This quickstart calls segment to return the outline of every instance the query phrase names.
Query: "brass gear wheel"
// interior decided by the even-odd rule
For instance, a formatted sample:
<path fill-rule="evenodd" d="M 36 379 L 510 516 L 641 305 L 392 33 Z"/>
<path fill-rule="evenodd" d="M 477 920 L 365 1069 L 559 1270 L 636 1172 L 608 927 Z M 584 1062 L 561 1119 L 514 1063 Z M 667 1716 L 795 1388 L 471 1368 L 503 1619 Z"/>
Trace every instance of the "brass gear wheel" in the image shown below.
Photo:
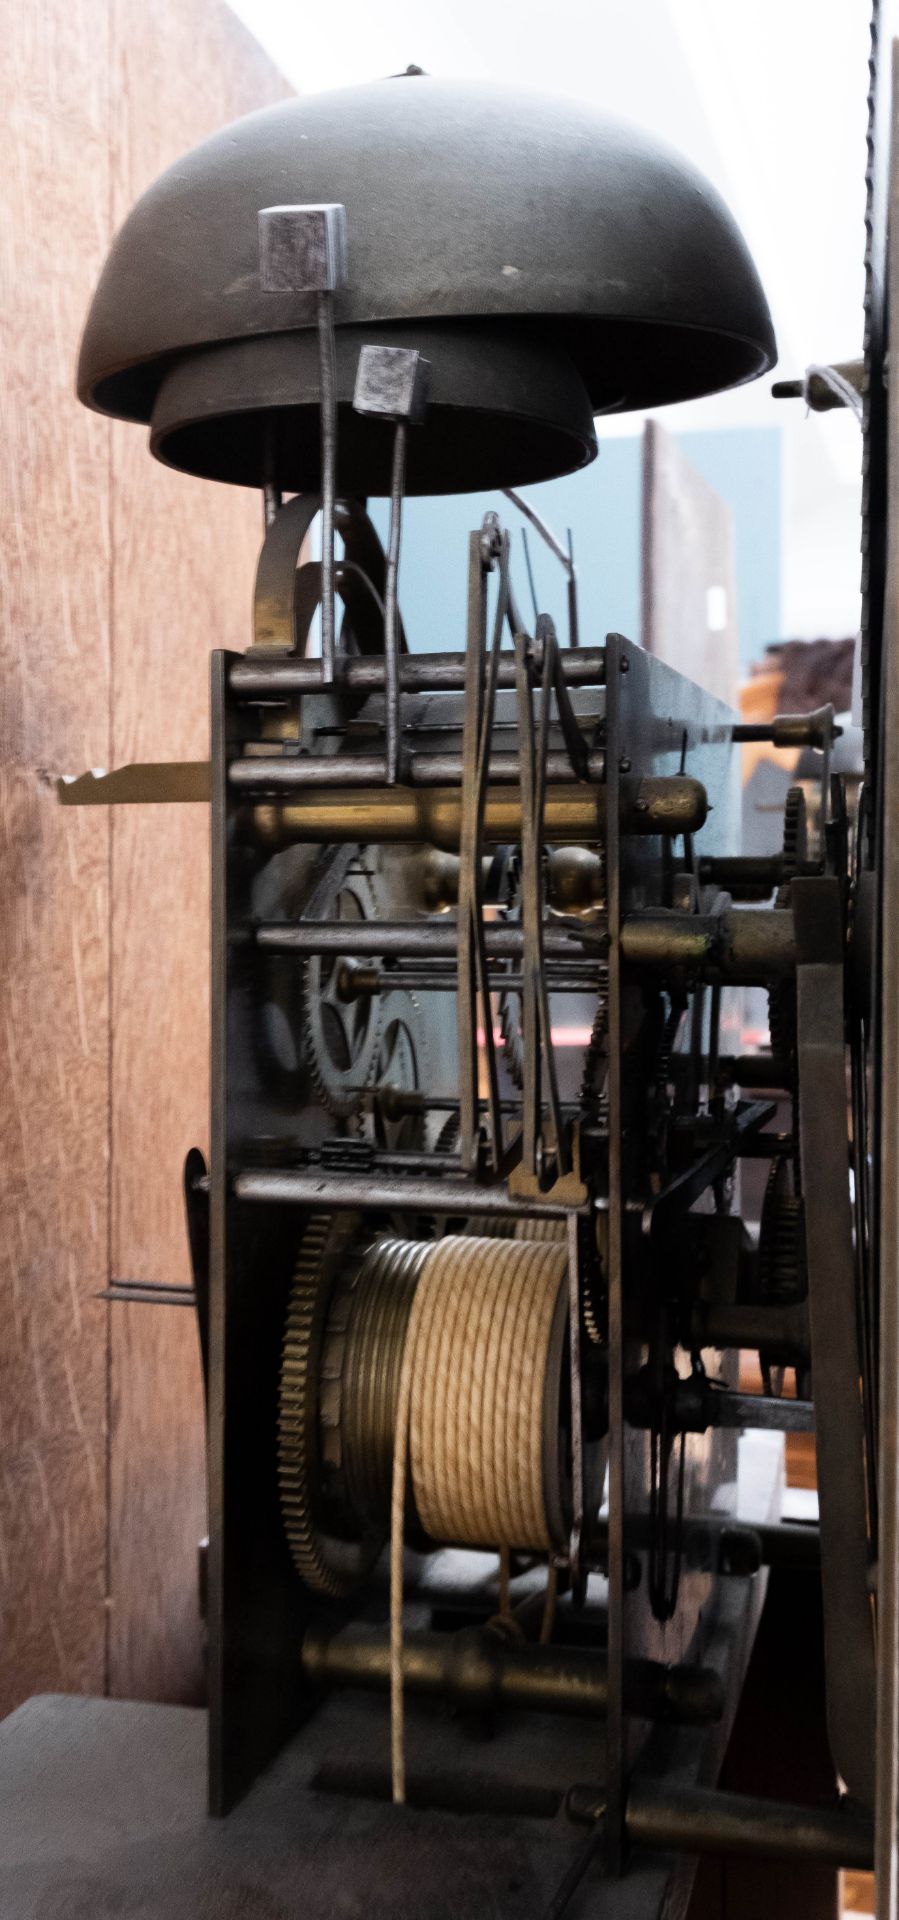
<path fill-rule="evenodd" d="M 355 1543 L 325 1533 L 318 1520 L 321 1458 L 319 1431 L 320 1362 L 331 1295 L 338 1277 L 344 1274 L 354 1249 L 361 1252 L 359 1216 L 316 1213 L 309 1219 L 297 1257 L 290 1292 L 283 1345 L 279 1393 L 278 1442 L 278 1481 L 283 1522 L 294 1564 L 304 1584 L 316 1593 L 338 1599 L 350 1592 L 369 1571 L 382 1545 L 380 1535 Z"/>
<path fill-rule="evenodd" d="M 401 1241 L 366 1229 L 361 1214 L 332 1215 L 324 1212 L 311 1215 L 296 1261 L 284 1335 L 279 1395 L 278 1476 L 283 1523 L 293 1560 L 302 1581 L 313 1593 L 342 1599 L 368 1575 L 386 1543 L 393 1460 L 393 1436 L 406 1326 L 422 1263 L 431 1249 L 428 1241 Z"/>
<path fill-rule="evenodd" d="M 760 1221 L 758 1255 L 758 1292 L 760 1301 L 766 1304 L 790 1304 L 804 1297 L 807 1290 L 805 1255 L 803 1202 L 797 1190 L 791 1160 L 779 1158 L 772 1163 L 765 1191 Z M 766 1394 L 779 1398 L 783 1391 L 785 1368 L 775 1363 L 762 1349 L 759 1356 Z"/>
<path fill-rule="evenodd" d="M 793 1106 L 795 1146 L 794 1157 L 794 1177 L 797 1193 L 801 1185 L 798 1144 L 798 1076 L 796 1070 L 796 990 L 794 981 L 775 981 L 768 988 L 768 1009 L 770 1044 L 773 1055 L 788 1062 Z M 791 900 L 791 882 L 808 860 L 808 836 L 806 799 L 802 786 L 794 785 L 788 790 L 784 811 L 782 879 L 774 900 L 774 910 L 788 908 Z"/>

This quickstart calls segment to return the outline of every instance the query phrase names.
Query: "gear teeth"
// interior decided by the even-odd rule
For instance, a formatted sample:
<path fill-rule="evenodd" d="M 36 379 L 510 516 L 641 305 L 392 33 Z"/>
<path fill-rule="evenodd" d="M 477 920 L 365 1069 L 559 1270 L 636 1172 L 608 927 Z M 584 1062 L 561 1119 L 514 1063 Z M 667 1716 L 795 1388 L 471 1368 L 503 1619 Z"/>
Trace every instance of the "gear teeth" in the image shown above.
<path fill-rule="evenodd" d="M 778 893 L 777 905 L 789 905 L 789 891 L 782 900 L 781 894 L 808 858 L 807 810 L 805 795 L 802 786 L 794 785 L 789 788 L 785 801 L 783 835 L 783 875 L 781 888 Z"/>
<path fill-rule="evenodd" d="M 347 1594 L 355 1583 L 355 1576 L 338 1572 L 328 1561 L 313 1517 L 314 1459 L 314 1431 L 317 1409 L 317 1380 L 312 1377 L 311 1359 L 326 1256 L 334 1227 L 330 1214 L 313 1214 L 308 1223 L 294 1270 L 283 1344 L 279 1399 L 278 1442 L 278 1480 L 283 1523 L 294 1564 L 305 1585 L 317 1593 L 336 1599 Z"/>
<path fill-rule="evenodd" d="M 451 1113 L 444 1122 L 437 1137 L 435 1148 L 436 1153 L 447 1154 L 453 1152 L 458 1146 L 460 1135 L 460 1125 L 458 1113 Z"/>
<path fill-rule="evenodd" d="M 795 1135 L 798 1142 L 799 1087 L 795 1069 L 797 1036 L 796 1031 L 796 984 L 786 981 L 776 981 L 769 986 L 767 999 L 770 1043 L 773 1055 L 790 1062 L 791 1084 Z M 795 784 L 788 790 L 784 808 L 782 881 L 775 897 L 775 910 L 789 907 L 791 899 L 791 881 L 808 858 L 807 811 L 804 790 Z M 797 1191 L 800 1185 L 800 1171 L 797 1145 L 794 1161 L 794 1174 Z"/>
<path fill-rule="evenodd" d="M 863 413 L 861 572 L 861 697 L 864 740 L 864 782 L 869 796 L 873 793 L 877 773 L 881 651 L 879 598 L 884 557 L 879 551 L 879 518 L 886 509 L 884 490 L 883 368 L 880 362 L 889 346 L 881 337 L 878 282 L 880 239 L 887 218 L 878 181 L 878 142 L 889 140 L 889 115 L 884 114 L 885 126 L 878 127 L 878 96 L 881 90 L 880 65 L 891 60 L 891 40 L 883 30 L 885 24 L 881 0 L 873 0 L 870 34 L 868 109 L 865 180 L 866 188 L 864 273 L 865 279 L 863 347 L 864 358 Z M 867 808 L 866 851 L 870 866 L 875 862 L 876 808 L 872 805 Z M 879 564 L 872 565 L 872 545 L 878 549 Z"/>
<path fill-rule="evenodd" d="M 587 1106 L 602 1098 L 602 1090 L 598 1084 L 601 1067 L 607 1061 L 608 1015 L 607 1000 L 604 993 L 597 1007 L 584 1059 L 580 1094 L 581 1104 Z"/>
<path fill-rule="evenodd" d="M 498 1009 L 499 1028 L 504 1062 L 513 1085 L 520 1093 L 524 1085 L 524 1055 L 521 1013 L 521 999 L 519 993 L 504 991 L 500 997 Z"/>

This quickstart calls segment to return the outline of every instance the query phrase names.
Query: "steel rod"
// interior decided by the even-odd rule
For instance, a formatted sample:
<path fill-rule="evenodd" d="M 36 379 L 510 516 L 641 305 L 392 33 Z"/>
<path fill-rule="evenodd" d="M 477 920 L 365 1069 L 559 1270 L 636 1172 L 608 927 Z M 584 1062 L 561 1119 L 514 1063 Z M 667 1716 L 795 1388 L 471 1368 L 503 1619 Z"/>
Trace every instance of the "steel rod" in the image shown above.
<path fill-rule="evenodd" d="M 635 1845 L 693 1853 L 724 1853 L 784 1859 L 812 1859 L 823 1866 L 869 1869 L 872 1863 L 873 1836 L 870 1816 L 860 1807 L 847 1803 L 831 1808 L 814 1808 L 710 1789 L 634 1780 L 627 1798 L 626 1827 L 629 1840 Z"/>
<path fill-rule="evenodd" d="M 357 1175 L 296 1169 L 261 1168 L 240 1170 L 234 1178 L 233 1189 L 237 1200 L 250 1203 L 325 1206 L 338 1210 L 361 1208 L 371 1210 L 428 1212 L 466 1216 L 483 1215 L 513 1219 L 566 1219 L 570 1209 L 548 1201 L 512 1198 L 502 1185 L 491 1186 L 472 1181 L 378 1177 L 367 1171 Z M 587 1206 L 576 1210 L 587 1213 Z"/>
<path fill-rule="evenodd" d="M 230 665 L 229 686 L 237 696 L 269 695 L 274 692 L 301 693 L 320 691 L 323 683 L 320 661 L 253 652 Z M 403 691 L 460 691 L 464 690 L 465 652 L 434 652 L 400 658 L 400 685 Z M 568 686 L 587 687 L 605 684 L 605 651 L 601 648 L 561 649 L 561 667 Z M 385 686 L 385 663 L 382 655 L 363 657 L 342 656 L 334 663 L 337 682 L 353 690 L 380 691 Z M 508 690 L 514 686 L 514 661 L 511 651 L 504 651 L 499 664 L 498 687 Z"/>
<path fill-rule="evenodd" d="M 728 1391 L 710 1395 L 708 1404 L 712 1417 L 710 1424 L 717 1427 L 763 1431 L 811 1433 L 815 1431 L 815 1411 L 813 1402 L 781 1397 L 775 1398 L 759 1394 L 744 1394 Z"/>
<path fill-rule="evenodd" d="M 422 969 L 418 971 L 403 968 L 395 970 L 360 970 L 366 977 L 356 985 L 349 983 L 345 990 L 341 988 L 341 999 L 349 1001 L 374 993 L 400 989 L 409 992 L 422 993 L 427 992 L 458 993 L 458 974 Z M 588 994 L 597 990 L 596 967 L 580 974 L 559 973 L 550 967 L 546 971 L 547 990 L 551 993 Z M 522 988 L 522 975 L 502 972 L 491 976 L 489 983 L 491 991 L 520 994 Z"/>
<path fill-rule="evenodd" d="M 306 954 L 336 953 L 344 957 L 396 956 L 405 959 L 456 959 L 456 920 L 443 916 L 438 923 L 300 921 L 292 924 L 265 923 L 255 928 L 255 944 L 268 950 Z M 582 963 L 591 957 L 591 944 L 598 960 L 602 955 L 602 946 L 593 939 L 592 928 L 585 932 L 585 944 L 558 928 L 547 928 L 544 937 L 544 953 L 549 960 Z M 493 924 L 484 928 L 487 957 L 510 959 L 521 958 L 523 933 L 516 925 Z"/>
<path fill-rule="evenodd" d="M 197 1303 L 194 1288 L 186 1286 L 174 1286 L 170 1288 L 157 1284 L 149 1283 L 144 1287 L 137 1284 L 123 1285 L 113 1282 L 94 1297 L 112 1302 L 130 1304 L 152 1304 L 192 1308 Z"/>
<path fill-rule="evenodd" d="M 395 427 L 391 478 L 390 517 L 386 569 L 384 637 L 385 685 L 385 776 L 388 786 L 394 785 L 398 777 L 400 742 L 400 702 L 398 608 L 398 583 L 407 429 L 405 420 L 397 420 Z"/>
<path fill-rule="evenodd" d="M 235 789 L 247 791 L 290 791 L 324 787 L 365 788 L 387 781 L 389 758 L 383 755 L 341 754 L 337 755 L 249 755 L 233 761 L 229 769 L 229 784 Z M 413 752 L 407 757 L 404 768 L 404 783 L 414 787 L 429 788 L 463 785 L 462 754 Z M 492 785 L 516 785 L 520 770 L 519 755 L 510 751 L 492 754 L 489 763 L 489 779 Z M 550 784 L 574 785 L 577 779 L 567 751 L 556 751 L 547 755 L 547 776 Z M 605 775 L 605 755 L 597 750 L 586 758 L 590 784 L 601 784 Z"/>

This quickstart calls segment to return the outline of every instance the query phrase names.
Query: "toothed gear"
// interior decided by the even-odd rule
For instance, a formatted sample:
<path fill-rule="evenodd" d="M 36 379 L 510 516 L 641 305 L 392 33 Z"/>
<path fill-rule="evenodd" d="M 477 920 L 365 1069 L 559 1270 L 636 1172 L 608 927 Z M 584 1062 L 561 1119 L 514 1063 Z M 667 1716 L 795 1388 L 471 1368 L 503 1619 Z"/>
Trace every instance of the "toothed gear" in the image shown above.
<path fill-rule="evenodd" d="M 348 1594 L 369 1571 L 382 1545 L 380 1536 L 352 1543 L 327 1535 L 316 1518 L 321 1450 L 319 1432 L 320 1363 L 330 1300 L 337 1280 L 344 1278 L 355 1248 L 362 1250 L 359 1216 L 320 1213 L 311 1215 L 298 1253 L 290 1293 L 283 1345 L 279 1392 L 278 1445 L 278 1480 L 283 1524 L 295 1566 L 305 1585 L 318 1594 L 337 1599 Z"/>
<path fill-rule="evenodd" d="M 596 1103 L 601 1110 L 606 1096 L 605 1070 L 608 1064 L 608 1007 L 606 995 L 608 972 L 604 965 L 601 970 L 602 997 L 597 1007 L 584 1060 L 580 1096 L 582 1106 L 589 1107 Z"/>
<path fill-rule="evenodd" d="M 789 905 L 789 884 L 808 859 L 808 829 L 805 793 L 801 786 L 795 785 L 789 789 L 785 800 L 782 855 L 783 861 L 781 888 L 778 893 L 777 904 L 783 906 Z"/>
<path fill-rule="evenodd" d="M 794 1134 L 797 1144 L 794 1160 L 794 1173 L 797 1192 L 800 1185 L 798 1146 L 799 1129 L 798 1116 L 799 1089 L 796 1068 L 796 982 L 781 980 L 770 983 L 768 991 L 768 1013 L 771 1050 L 775 1056 L 789 1063 L 794 1119 Z M 792 786 L 787 793 L 784 812 L 782 879 L 775 897 L 775 909 L 786 909 L 791 903 L 791 882 L 808 859 L 807 809 L 804 791 L 800 786 Z"/>
<path fill-rule="evenodd" d="M 435 1152 L 439 1154 L 447 1154 L 455 1151 L 458 1146 L 460 1135 L 460 1124 L 458 1114 L 453 1111 L 443 1123 L 437 1137 L 435 1145 Z"/>
<path fill-rule="evenodd" d="M 343 1002 L 338 991 L 341 966 L 347 964 L 338 954 L 311 955 L 303 964 L 302 1025 L 304 1054 L 318 1101 L 336 1118 L 346 1120 L 358 1114 L 365 1091 L 375 1077 L 382 1023 L 381 1001 L 377 994 Z M 323 906 L 322 919 L 357 923 L 374 918 L 374 900 L 369 877 L 360 869 L 352 868 L 335 881 L 333 893 Z"/>
<path fill-rule="evenodd" d="M 760 1218 L 758 1260 L 758 1291 L 760 1301 L 765 1304 L 790 1304 L 804 1297 L 806 1290 L 803 1202 L 796 1189 L 792 1165 L 782 1157 L 773 1163 L 769 1174 Z M 778 1398 L 783 1390 L 784 1367 L 773 1363 L 762 1349 L 760 1359 L 766 1393 Z"/>
<path fill-rule="evenodd" d="M 877 788 L 879 747 L 883 602 L 888 509 L 887 496 L 887 421 L 885 371 L 888 353 L 885 284 L 889 154 L 892 117 L 890 107 L 892 42 L 886 27 L 881 0 L 874 0 L 871 24 L 866 169 L 863 424 L 862 489 L 862 558 L 861 671 L 865 788 L 872 801 Z M 870 803 L 865 813 L 867 865 L 875 864 L 876 806 Z"/>

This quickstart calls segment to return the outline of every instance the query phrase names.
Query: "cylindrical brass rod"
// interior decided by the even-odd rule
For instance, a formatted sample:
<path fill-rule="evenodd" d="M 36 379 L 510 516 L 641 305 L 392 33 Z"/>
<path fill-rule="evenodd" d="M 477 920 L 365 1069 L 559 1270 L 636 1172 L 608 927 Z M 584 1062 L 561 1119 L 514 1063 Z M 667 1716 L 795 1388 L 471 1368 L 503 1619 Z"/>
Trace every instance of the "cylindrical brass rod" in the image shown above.
<path fill-rule="evenodd" d="M 605 1657 L 581 1649 L 512 1645 L 488 1629 L 468 1628 L 452 1633 L 413 1631 L 404 1635 L 404 1684 L 411 1692 L 443 1698 L 460 1707 L 483 1711 L 505 1706 L 583 1717 L 604 1718 L 608 1700 L 608 1675 Z M 627 1662 L 624 1686 L 629 1712 L 682 1725 L 709 1725 L 720 1719 L 724 1705 L 720 1677 L 708 1669 L 668 1666 L 649 1660 Z M 334 1633 L 324 1628 L 307 1630 L 302 1647 L 303 1672 L 319 1683 L 380 1691 L 388 1689 L 390 1676 L 389 1638 L 377 1629 L 349 1627 Z"/>
<path fill-rule="evenodd" d="M 633 967 L 658 973 L 677 968 L 704 978 L 717 978 L 728 984 L 765 984 L 773 978 L 787 977 L 795 970 L 795 944 L 792 912 L 786 909 L 744 908 L 707 916 L 668 911 L 630 915 L 621 929 L 622 958 Z"/>
<path fill-rule="evenodd" d="M 253 809 L 253 823 L 257 839 L 276 848 L 300 842 L 316 844 L 429 844 L 453 852 L 459 849 L 462 815 L 461 788 L 364 788 L 331 789 L 299 794 L 287 804 L 257 804 Z M 554 788 L 547 793 L 543 837 L 556 845 L 601 841 L 604 831 L 605 789 L 574 785 Z M 484 815 L 483 843 L 487 845 L 517 844 L 521 835 L 521 803 L 516 788 L 488 789 Z M 301 772 L 301 762 L 292 764 Z"/>
<path fill-rule="evenodd" d="M 872 1863 L 873 1835 L 871 1816 L 863 1808 L 847 1804 L 821 1809 L 710 1789 L 634 1780 L 628 1794 L 626 1813 L 627 1838 L 635 1845 L 692 1853 L 719 1852 L 790 1860 L 805 1858 L 834 1867 L 869 1869 Z"/>
<path fill-rule="evenodd" d="M 239 696 L 322 691 L 321 663 L 316 659 L 299 659 L 293 656 L 251 654 L 232 664 L 229 677 L 230 689 Z M 400 663 L 400 684 L 403 691 L 464 691 L 466 654 L 462 652 L 443 652 L 401 656 Z M 605 653 L 603 648 L 560 649 L 561 668 L 568 686 L 598 686 L 605 683 Z M 354 691 L 382 691 L 385 677 L 383 655 L 366 657 L 339 657 L 335 663 L 337 683 Z M 498 671 L 498 687 L 511 688 L 515 686 L 514 655 L 510 652 L 501 654 Z M 535 642 L 535 659 L 542 651 Z"/>
<path fill-rule="evenodd" d="M 260 803 L 253 808 L 253 824 L 258 839 L 278 847 L 298 841 L 316 844 L 358 843 L 362 844 L 425 843 L 453 852 L 460 846 L 463 805 L 461 787 L 338 787 L 306 792 L 302 758 L 268 760 L 250 759 L 233 762 L 229 777 L 242 791 L 274 784 L 295 794 L 288 804 Z M 707 814 L 707 794 L 702 784 L 686 775 L 640 781 L 622 802 L 622 831 L 647 835 L 676 835 L 700 831 Z M 605 836 L 605 789 L 579 782 L 547 787 L 541 834 L 544 843 L 565 846 L 601 842 Z M 517 845 L 521 839 L 521 804 L 519 791 L 512 785 L 487 789 L 482 838 L 485 845 Z"/>

